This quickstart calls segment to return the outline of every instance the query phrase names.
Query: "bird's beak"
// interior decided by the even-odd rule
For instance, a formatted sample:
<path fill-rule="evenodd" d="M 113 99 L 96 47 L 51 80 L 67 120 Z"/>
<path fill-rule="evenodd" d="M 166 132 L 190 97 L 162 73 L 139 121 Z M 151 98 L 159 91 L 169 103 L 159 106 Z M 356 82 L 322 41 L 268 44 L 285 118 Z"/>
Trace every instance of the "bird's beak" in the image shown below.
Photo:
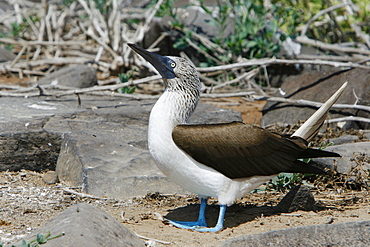
<path fill-rule="evenodd" d="M 174 61 L 168 57 L 159 55 L 148 51 L 134 44 L 129 43 L 128 46 L 133 49 L 136 53 L 143 57 L 146 60 L 151 63 L 164 79 L 172 79 L 176 77 L 176 76 L 172 67 L 171 68 L 171 64 L 174 64 Z"/>

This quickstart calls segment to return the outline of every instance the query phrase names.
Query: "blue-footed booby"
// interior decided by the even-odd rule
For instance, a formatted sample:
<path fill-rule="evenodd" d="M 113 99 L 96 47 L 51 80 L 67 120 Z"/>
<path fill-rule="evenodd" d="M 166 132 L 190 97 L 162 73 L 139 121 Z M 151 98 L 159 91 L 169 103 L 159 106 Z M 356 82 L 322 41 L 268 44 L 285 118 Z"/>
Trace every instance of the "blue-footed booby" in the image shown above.
<path fill-rule="evenodd" d="M 171 56 L 162 56 L 148 51 L 134 44 L 128 44 L 133 50 L 153 65 L 162 77 L 165 86 L 165 90 L 153 107 L 149 118 L 148 135 L 148 142 L 149 150 L 159 169 L 171 180 L 187 190 L 199 195 L 201 202 L 198 220 L 193 222 L 183 222 L 168 220 L 172 224 L 180 228 L 196 230 L 202 232 L 216 232 L 222 230 L 223 226 L 226 207 L 249 192 L 268 181 L 281 172 L 313 173 L 319 174 L 324 172 L 310 163 L 305 163 L 299 160 L 304 158 L 327 157 L 339 157 L 338 154 L 321 150 L 308 148 L 308 141 L 316 134 L 323 123 L 329 109 L 336 101 L 344 89 L 344 85 L 299 129 L 291 136 L 280 135 L 255 126 L 237 122 L 218 124 L 187 124 L 188 119 L 196 108 L 201 92 L 201 86 L 198 74 L 194 65 L 184 58 Z M 217 198 L 220 208 L 217 224 L 213 227 L 208 227 L 205 218 L 205 211 L 208 197 Z"/>

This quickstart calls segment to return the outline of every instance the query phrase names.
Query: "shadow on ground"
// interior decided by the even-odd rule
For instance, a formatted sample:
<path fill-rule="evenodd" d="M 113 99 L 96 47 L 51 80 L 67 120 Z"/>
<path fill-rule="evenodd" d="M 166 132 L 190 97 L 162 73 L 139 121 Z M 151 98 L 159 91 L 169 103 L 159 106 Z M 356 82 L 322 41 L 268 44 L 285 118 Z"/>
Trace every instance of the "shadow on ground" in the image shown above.
<path fill-rule="evenodd" d="M 234 204 L 228 207 L 225 215 L 224 228 L 231 228 L 236 227 L 242 224 L 252 221 L 261 217 L 277 215 L 284 213 L 275 206 L 271 205 L 267 202 L 264 206 L 258 206 L 255 204 L 250 204 L 243 202 Z M 180 221 L 196 221 L 198 216 L 199 210 L 199 206 L 198 202 L 193 204 L 171 210 L 167 210 L 170 212 L 164 217 L 171 220 Z M 206 218 L 208 226 L 212 227 L 212 226 L 216 225 L 218 217 L 219 211 L 219 207 L 216 203 L 214 204 L 208 204 L 206 211 Z M 313 211 L 317 212 L 329 209 L 333 209 L 333 207 L 328 207 L 320 203 L 321 204 L 315 204 Z"/>

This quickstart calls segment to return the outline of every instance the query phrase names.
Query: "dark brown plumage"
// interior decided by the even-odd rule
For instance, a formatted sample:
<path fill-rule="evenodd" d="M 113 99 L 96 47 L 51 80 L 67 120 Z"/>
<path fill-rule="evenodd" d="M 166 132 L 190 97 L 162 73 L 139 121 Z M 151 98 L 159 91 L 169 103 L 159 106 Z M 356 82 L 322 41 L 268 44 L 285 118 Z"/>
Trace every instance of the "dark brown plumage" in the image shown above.
<path fill-rule="evenodd" d="M 180 125 L 174 128 L 172 135 L 174 141 L 176 145 L 197 161 L 220 172 L 231 179 L 251 177 L 257 175 L 273 175 L 281 172 L 320 173 L 324 172 L 320 169 L 297 159 L 303 158 L 326 157 L 339 157 L 338 154 L 315 149 L 311 149 L 307 147 L 307 143 L 304 139 L 297 137 L 286 137 L 263 129 L 258 127 L 238 122 L 233 122 L 224 124 Z"/>

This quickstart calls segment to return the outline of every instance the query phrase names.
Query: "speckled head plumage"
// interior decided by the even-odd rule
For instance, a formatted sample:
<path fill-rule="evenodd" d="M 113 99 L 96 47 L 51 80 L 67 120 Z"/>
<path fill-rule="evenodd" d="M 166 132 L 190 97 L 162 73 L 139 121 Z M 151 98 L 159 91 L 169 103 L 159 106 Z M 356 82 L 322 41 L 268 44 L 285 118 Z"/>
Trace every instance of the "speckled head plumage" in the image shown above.
<path fill-rule="evenodd" d="M 148 51 L 134 44 L 128 44 L 133 50 L 153 65 L 160 74 L 162 76 L 165 87 L 166 98 L 170 98 L 174 106 L 173 110 L 175 118 L 174 123 L 177 124 L 185 123 L 188 119 L 195 109 L 200 98 L 201 86 L 198 74 L 195 67 L 192 62 L 180 57 L 170 56 L 162 56 Z"/>
<path fill-rule="evenodd" d="M 189 90 L 194 93 L 198 94 L 197 97 L 199 97 L 200 91 L 200 82 L 198 74 L 194 65 L 189 61 L 185 59 L 180 57 L 168 56 L 162 56 L 148 51 L 134 44 L 128 44 L 133 50 L 153 65 L 162 77 L 167 90 L 174 91 L 189 92 Z"/>
<path fill-rule="evenodd" d="M 174 63 L 175 67 L 173 68 L 173 72 L 176 78 L 166 79 L 168 78 L 163 78 L 167 89 L 169 90 L 192 91 L 196 91 L 200 92 L 200 82 L 198 74 L 193 64 L 189 61 L 180 57 L 176 57 L 170 56 L 166 58 L 169 58 Z"/>

